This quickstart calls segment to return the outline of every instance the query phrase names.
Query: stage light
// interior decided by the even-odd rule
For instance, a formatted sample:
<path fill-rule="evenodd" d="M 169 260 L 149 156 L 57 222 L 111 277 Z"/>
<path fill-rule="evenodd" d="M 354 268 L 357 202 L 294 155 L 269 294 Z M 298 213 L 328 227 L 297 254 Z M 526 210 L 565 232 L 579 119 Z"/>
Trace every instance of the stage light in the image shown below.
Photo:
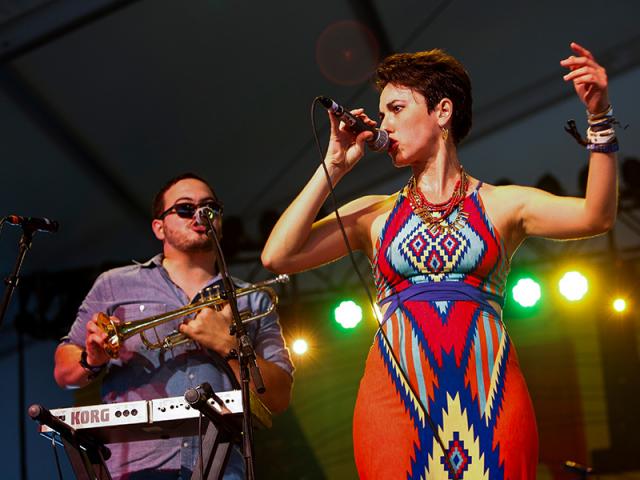
<path fill-rule="evenodd" d="M 341 302 L 334 312 L 335 321 L 340 324 L 343 328 L 348 329 L 355 328 L 362 319 L 362 308 L 353 301 L 350 300 Z"/>
<path fill-rule="evenodd" d="M 383 315 L 378 303 L 374 303 L 372 308 L 374 317 L 378 322 L 381 322 L 383 317 Z"/>
<path fill-rule="evenodd" d="M 521 278 L 512 289 L 512 295 L 514 300 L 520 305 L 527 308 L 535 305 L 541 297 L 541 291 L 540 286 L 537 282 L 530 278 Z"/>
<path fill-rule="evenodd" d="M 613 302 L 612 306 L 615 311 L 620 313 L 625 311 L 627 306 L 626 303 L 625 299 L 621 298 L 616 298 Z"/>
<path fill-rule="evenodd" d="M 577 301 L 582 299 L 588 290 L 588 281 L 582 274 L 576 271 L 571 271 L 566 273 L 559 281 L 559 289 L 561 294 L 569 301 Z"/>
<path fill-rule="evenodd" d="M 297 339 L 293 342 L 292 347 L 293 352 L 297 354 L 297 355 L 301 355 L 305 354 L 308 350 L 308 344 L 305 339 L 298 338 L 300 339 Z"/>

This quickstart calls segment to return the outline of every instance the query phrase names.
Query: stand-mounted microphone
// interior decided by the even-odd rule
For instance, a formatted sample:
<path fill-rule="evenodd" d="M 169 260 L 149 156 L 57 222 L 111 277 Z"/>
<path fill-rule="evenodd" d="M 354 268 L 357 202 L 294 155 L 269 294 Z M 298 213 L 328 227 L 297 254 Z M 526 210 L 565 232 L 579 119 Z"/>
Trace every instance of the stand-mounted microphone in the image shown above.
<path fill-rule="evenodd" d="M 29 217 L 25 217 L 17 215 L 9 215 L 5 217 L 5 221 L 10 224 L 22 226 L 24 230 L 36 231 L 40 231 L 54 233 L 58 231 L 59 225 L 57 221 L 52 220 L 45 218 Z"/>
<path fill-rule="evenodd" d="M 194 215 L 196 224 L 205 227 L 208 231 L 212 229 L 215 233 L 215 229 L 213 226 L 213 222 L 217 214 L 209 207 L 203 206 L 197 208 Z"/>

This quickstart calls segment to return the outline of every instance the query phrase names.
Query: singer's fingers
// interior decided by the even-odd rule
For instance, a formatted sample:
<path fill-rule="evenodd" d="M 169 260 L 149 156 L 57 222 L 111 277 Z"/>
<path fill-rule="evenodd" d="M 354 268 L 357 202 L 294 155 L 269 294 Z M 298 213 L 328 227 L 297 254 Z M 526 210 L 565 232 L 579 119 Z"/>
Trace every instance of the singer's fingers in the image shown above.
<path fill-rule="evenodd" d="M 346 134 L 352 137 L 352 135 L 346 127 L 346 125 L 341 121 L 339 117 L 336 116 L 329 112 L 328 111 L 329 121 L 330 121 L 331 135 L 335 138 L 340 139 Z"/>
<path fill-rule="evenodd" d="M 362 150 L 362 153 L 364 153 L 364 143 L 369 140 L 373 139 L 374 135 L 373 132 L 367 131 L 359 133 L 356 137 L 356 142 L 355 142 L 358 147 L 358 148 Z"/>
<path fill-rule="evenodd" d="M 370 131 L 366 131 L 359 133 L 357 137 L 356 136 L 356 141 L 365 141 L 373 139 L 374 135 L 374 133 Z"/>
<path fill-rule="evenodd" d="M 368 125 L 376 127 L 377 123 L 377 122 L 371 119 L 364 111 L 364 109 L 360 108 L 359 109 L 355 109 L 350 112 L 351 113 L 359 118 Z"/>
<path fill-rule="evenodd" d="M 571 42 L 570 47 L 574 52 L 581 56 L 587 57 L 591 59 L 594 59 L 593 55 L 590 51 L 579 44 L 575 42 Z"/>
<path fill-rule="evenodd" d="M 337 117 L 328 110 L 327 113 L 329 120 L 332 132 L 337 131 L 339 127 L 340 121 Z"/>

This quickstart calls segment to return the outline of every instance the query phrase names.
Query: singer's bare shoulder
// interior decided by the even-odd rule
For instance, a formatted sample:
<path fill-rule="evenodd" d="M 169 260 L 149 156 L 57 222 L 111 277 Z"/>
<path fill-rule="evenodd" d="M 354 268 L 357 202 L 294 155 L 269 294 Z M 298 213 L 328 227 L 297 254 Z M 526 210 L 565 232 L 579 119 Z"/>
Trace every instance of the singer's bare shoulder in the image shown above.
<path fill-rule="evenodd" d="M 349 202 L 340 208 L 339 212 L 341 216 L 355 216 L 359 219 L 365 220 L 365 218 L 371 215 L 375 216 L 379 214 L 383 211 L 391 208 L 399 192 L 395 193 L 390 195 L 371 195 L 363 196 Z"/>
<path fill-rule="evenodd" d="M 358 213 L 360 218 L 368 224 L 381 215 L 388 214 L 396 200 L 399 192 L 396 192 L 390 195 L 370 195 L 358 198 L 359 199 L 353 201 L 351 204 Z"/>
<path fill-rule="evenodd" d="M 389 214 L 397 200 L 399 192 L 396 192 L 390 195 L 371 195 L 360 198 L 353 202 L 358 204 L 358 222 L 361 228 L 360 229 L 365 235 L 366 239 L 363 243 L 365 252 L 371 260 L 373 256 L 373 249 Z"/>

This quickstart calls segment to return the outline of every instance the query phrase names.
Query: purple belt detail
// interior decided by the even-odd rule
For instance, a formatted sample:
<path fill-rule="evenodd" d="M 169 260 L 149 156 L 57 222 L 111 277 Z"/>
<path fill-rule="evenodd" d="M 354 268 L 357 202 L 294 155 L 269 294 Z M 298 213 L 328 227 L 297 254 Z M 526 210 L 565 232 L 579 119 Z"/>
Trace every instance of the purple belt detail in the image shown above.
<path fill-rule="evenodd" d="M 416 301 L 443 301 L 454 300 L 473 301 L 481 304 L 484 310 L 497 317 L 501 316 L 489 302 L 491 300 L 496 302 L 502 307 L 504 303 L 504 297 L 484 291 L 463 282 L 435 282 L 433 283 L 426 283 L 414 284 L 407 288 L 395 294 L 390 295 L 379 301 L 380 305 L 390 304 L 385 313 L 381 324 L 384 324 L 393 313 L 397 310 L 400 305 L 409 300 Z"/>

